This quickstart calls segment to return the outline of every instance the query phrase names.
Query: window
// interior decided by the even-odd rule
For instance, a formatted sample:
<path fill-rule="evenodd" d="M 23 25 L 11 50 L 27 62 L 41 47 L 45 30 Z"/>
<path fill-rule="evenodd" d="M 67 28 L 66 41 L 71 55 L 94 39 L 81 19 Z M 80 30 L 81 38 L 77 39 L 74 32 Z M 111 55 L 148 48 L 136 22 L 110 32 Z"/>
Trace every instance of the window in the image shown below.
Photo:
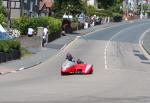
<path fill-rule="evenodd" d="M 30 7 L 30 12 L 34 11 L 33 10 L 33 2 L 31 0 Z"/>
<path fill-rule="evenodd" d="M 38 0 L 35 0 L 35 5 L 38 5 Z"/>
<path fill-rule="evenodd" d="M 11 8 L 15 9 L 19 9 L 20 7 L 20 2 L 18 1 L 11 1 Z"/>
<path fill-rule="evenodd" d="M 16 8 L 20 8 L 20 2 L 16 2 L 15 7 Z"/>
<path fill-rule="evenodd" d="M 27 0 L 24 0 L 24 3 L 27 3 Z"/>

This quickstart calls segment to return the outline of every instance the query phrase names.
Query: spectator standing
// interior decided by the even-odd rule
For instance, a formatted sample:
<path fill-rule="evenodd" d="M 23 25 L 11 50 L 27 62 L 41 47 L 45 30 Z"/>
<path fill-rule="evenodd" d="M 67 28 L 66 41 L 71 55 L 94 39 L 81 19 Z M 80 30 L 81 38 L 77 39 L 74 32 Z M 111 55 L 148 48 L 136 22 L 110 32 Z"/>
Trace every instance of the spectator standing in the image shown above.
<path fill-rule="evenodd" d="M 42 42 L 42 47 L 44 47 L 46 43 L 47 45 L 48 41 L 48 27 L 46 27 L 43 29 Z"/>
<path fill-rule="evenodd" d="M 48 41 L 48 26 L 44 28 L 43 33 L 45 36 L 45 40 L 47 41 L 45 41 L 47 45 Z"/>
<path fill-rule="evenodd" d="M 45 27 L 43 31 L 44 35 L 48 35 L 48 27 Z"/>

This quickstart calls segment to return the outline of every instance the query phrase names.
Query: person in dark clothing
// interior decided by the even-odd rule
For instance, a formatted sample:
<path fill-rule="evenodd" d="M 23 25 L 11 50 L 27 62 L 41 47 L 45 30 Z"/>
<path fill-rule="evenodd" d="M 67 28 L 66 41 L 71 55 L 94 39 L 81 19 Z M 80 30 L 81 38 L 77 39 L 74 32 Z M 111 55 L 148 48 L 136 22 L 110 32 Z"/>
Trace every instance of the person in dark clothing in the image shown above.
<path fill-rule="evenodd" d="M 66 54 L 66 59 L 69 61 L 73 61 L 73 56 L 69 53 Z"/>
<path fill-rule="evenodd" d="M 77 59 L 77 64 L 83 64 L 84 62 L 79 59 Z"/>

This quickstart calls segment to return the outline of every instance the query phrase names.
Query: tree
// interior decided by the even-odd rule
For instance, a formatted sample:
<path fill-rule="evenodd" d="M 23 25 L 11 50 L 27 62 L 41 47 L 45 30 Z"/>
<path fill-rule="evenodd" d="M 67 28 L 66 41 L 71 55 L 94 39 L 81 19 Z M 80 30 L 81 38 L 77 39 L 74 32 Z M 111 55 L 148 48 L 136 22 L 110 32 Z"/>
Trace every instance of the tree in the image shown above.
<path fill-rule="evenodd" d="M 106 9 L 113 5 L 114 4 L 114 0 L 97 0 L 97 2 L 101 5 L 99 6 L 103 9 Z"/>
<path fill-rule="evenodd" d="M 99 6 L 103 9 L 107 9 L 113 6 L 115 6 L 123 2 L 123 0 L 97 0 L 97 2 L 101 5 Z"/>
<path fill-rule="evenodd" d="M 4 0 L 0 0 L 0 14 L 2 14 L 6 16 L 7 16 L 6 8 L 2 5 L 2 1 Z"/>
<path fill-rule="evenodd" d="M 96 13 L 96 8 L 93 6 L 89 5 L 88 7 L 87 5 L 86 11 L 87 15 L 94 15 L 95 11 Z"/>
<path fill-rule="evenodd" d="M 2 0 L 0 0 L 0 6 L 2 6 Z"/>
<path fill-rule="evenodd" d="M 68 13 L 75 14 L 80 12 L 84 10 L 85 10 L 84 3 L 82 0 L 54 0 L 55 4 L 54 2 L 54 8 L 53 9 L 57 12 L 62 11 Z"/>

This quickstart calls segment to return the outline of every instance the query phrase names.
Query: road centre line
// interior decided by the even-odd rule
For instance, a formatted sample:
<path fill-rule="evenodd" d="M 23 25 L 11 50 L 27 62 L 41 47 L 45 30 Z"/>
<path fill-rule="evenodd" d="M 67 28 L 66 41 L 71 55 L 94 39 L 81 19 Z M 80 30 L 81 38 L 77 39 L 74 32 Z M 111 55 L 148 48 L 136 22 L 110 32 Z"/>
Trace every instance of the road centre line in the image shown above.
<path fill-rule="evenodd" d="M 111 37 L 107 43 L 106 44 L 104 52 L 104 57 L 105 65 L 105 69 L 108 70 L 108 66 L 107 57 L 107 51 L 112 40 L 116 37 L 122 32 L 123 32 L 128 29 L 134 28 L 134 27 L 138 25 L 133 25 L 132 27 L 128 27 L 120 31 Z M 148 31 L 149 30 L 150 30 L 149 28 L 146 32 L 145 34 L 145 31 L 143 35 L 145 35 Z M 147 24 L 149 23 L 146 23 L 148 22 L 144 23 L 141 25 Z M 139 44 L 141 43 L 140 41 Z M 142 40 L 142 39 L 141 38 L 141 40 Z M 145 51 L 145 50 L 144 49 L 144 51 Z M 147 54 L 147 53 L 146 52 L 146 54 Z M 149 58 L 150 58 L 150 57 L 149 56 Z"/>
<path fill-rule="evenodd" d="M 117 37 L 120 33 L 132 28 L 138 25 L 135 25 L 131 27 L 128 27 L 120 31 L 111 37 L 107 43 L 106 44 L 104 52 L 104 57 L 105 65 L 105 69 L 108 70 L 108 66 L 107 57 L 107 51 L 112 40 Z M 144 22 L 144 24 L 145 24 L 145 23 Z M 146 24 L 147 24 L 147 23 L 146 22 Z"/>
<path fill-rule="evenodd" d="M 66 44 L 59 50 L 57 54 L 53 56 L 49 59 L 50 61 L 54 59 L 54 58 L 58 56 L 62 53 L 68 48 L 76 42 L 79 38 L 84 36 L 84 37 L 92 34 L 99 31 L 104 31 L 102 30 L 108 29 L 113 27 L 117 27 L 125 24 L 118 24 L 120 25 L 116 24 L 114 24 L 108 27 L 103 28 L 100 30 L 96 30 L 92 32 L 86 34 L 82 36 L 78 36 L 72 41 L 68 44 Z M 101 27 L 100 26 L 100 28 L 101 28 Z"/>

